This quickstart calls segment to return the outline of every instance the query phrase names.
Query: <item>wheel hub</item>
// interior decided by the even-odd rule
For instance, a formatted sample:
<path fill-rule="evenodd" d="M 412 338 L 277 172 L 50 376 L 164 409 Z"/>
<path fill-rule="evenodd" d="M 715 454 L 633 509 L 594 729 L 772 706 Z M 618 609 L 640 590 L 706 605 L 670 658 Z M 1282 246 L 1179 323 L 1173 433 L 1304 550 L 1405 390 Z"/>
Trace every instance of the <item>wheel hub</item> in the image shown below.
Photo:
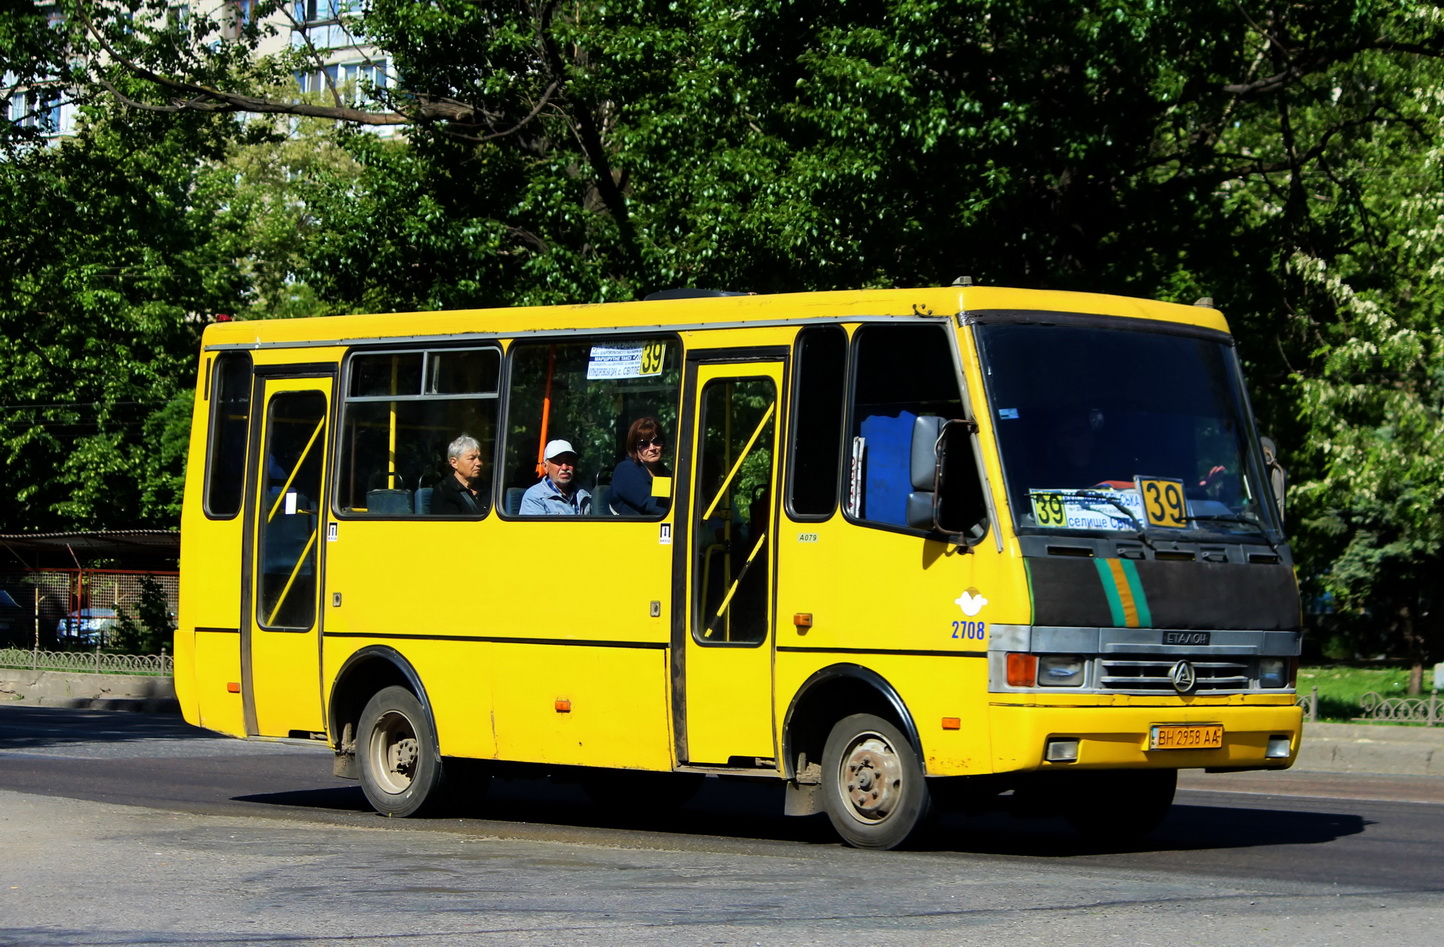
<path fill-rule="evenodd" d="M 414 775 L 416 761 L 418 757 L 418 748 L 417 741 L 413 738 L 407 738 L 398 741 L 389 748 L 389 770 L 408 778 Z"/>
<path fill-rule="evenodd" d="M 864 821 L 877 822 L 887 818 L 902 798 L 903 766 L 896 753 L 889 743 L 877 734 L 860 735 L 842 761 L 842 781 L 849 802 L 856 817 Z"/>
<path fill-rule="evenodd" d="M 375 762 L 375 773 L 380 788 L 388 794 L 396 795 L 407 792 L 417 774 L 421 748 L 414 728 L 404 714 L 394 713 L 384 717 L 378 722 L 372 738 L 372 758 Z"/>

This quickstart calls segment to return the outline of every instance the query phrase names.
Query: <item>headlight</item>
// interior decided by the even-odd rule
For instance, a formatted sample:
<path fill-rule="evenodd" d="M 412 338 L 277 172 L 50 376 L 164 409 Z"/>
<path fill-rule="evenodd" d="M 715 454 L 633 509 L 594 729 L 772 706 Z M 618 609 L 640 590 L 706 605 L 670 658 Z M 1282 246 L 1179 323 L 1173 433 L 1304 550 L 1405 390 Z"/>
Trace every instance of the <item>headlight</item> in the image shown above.
<path fill-rule="evenodd" d="M 1263 688 L 1281 688 L 1286 686 L 1288 682 L 1288 660 L 1281 658 L 1262 658 L 1258 664 L 1258 674 L 1259 686 Z"/>
<path fill-rule="evenodd" d="M 1037 680 L 1038 686 L 1055 687 L 1078 687 L 1083 685 L 1087 663 L 1081 657 L 1062 655 L 1043 655 L 1038 658 Z"/>

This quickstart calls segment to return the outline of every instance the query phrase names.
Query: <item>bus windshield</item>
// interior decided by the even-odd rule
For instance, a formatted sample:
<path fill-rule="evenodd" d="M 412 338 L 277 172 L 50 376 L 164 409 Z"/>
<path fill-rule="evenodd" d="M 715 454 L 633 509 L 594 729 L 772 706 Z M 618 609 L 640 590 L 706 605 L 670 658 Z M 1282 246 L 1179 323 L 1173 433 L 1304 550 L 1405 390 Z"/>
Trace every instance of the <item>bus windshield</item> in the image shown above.
<path fill-rule="evenodd" d="M 1278 523 L 1231 346 L 1225 338 L 1160 332 L 1154 324 L 1138 329 L 1022 322 L 978 325 L 977 336 L 1011 506 L 1020 532 L 1103 531 L 1198 533 L 1242 539 L 1277 532 Z"/>

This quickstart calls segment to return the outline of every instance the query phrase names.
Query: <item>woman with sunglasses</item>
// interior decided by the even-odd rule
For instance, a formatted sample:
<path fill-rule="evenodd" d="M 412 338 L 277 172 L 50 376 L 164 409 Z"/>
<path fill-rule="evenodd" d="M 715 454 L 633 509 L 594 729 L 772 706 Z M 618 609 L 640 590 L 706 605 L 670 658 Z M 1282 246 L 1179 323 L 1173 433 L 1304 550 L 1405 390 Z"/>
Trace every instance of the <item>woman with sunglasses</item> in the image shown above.
<path fill-rule="evenodd" d="M 670 507 L 670 489 L 655 492 L 667 494 L 655 497 L 653 488 L 656 477 L 671 478 L 671 473 L 662 460 L 665 440 L 655 417 L 640 417 L 631 424 L 626 439 L 627 456 L 617 466 L 612 477 L 610 503 L 613 511 L 620 516 L 648 516 L 664 513 Z"/>

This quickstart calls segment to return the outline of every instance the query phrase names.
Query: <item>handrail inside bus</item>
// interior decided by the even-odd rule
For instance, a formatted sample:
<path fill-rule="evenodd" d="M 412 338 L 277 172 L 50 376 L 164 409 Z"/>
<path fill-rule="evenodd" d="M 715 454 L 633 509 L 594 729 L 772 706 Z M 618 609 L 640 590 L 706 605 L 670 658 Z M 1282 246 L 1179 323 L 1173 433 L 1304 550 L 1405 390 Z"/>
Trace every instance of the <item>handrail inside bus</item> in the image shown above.
<path fill-rule="evenodd" d="M 545 475 L 545 450 L 549 439 L 548 435 L 556 354 L 556 345 L 554 342 L 549 348 L 547 375 L 544 390 L 538 447 L 538 457 L 536 465 L 536 472 L 538 477 Z"/>
<path fill-rule="evenodd" d="M 758 423 L 754 431 L 724 480 L 718 488 L 716 495 L 711 504 L 701 518 L 705 520 L 712 516 L 723 497 L 727 495 L 732 482 L 738 474 L 743 463 L 750 454 L 752 449 L 774 412 L 776 404 L 775 400 L 769 404 L 763 416 Z"/>
<path fill-rule="evenodd" d="M 745 561 L 737 576 L 733 581 L 714 616 L 709 621 L 703 633 L 703 638 L 710 638 L 716 629 L 716 624 L 727 609 L 738 588 L 767 540 L 767 534 L 765 530 L 759 537 L 751 552 Z"/>
<path fill-rule="evenodd" d="M 299 472 L 300 468 L 307 458 L 324 426 L 325 419 L 324 417 L 317 421 L 316 427 L 302 452 L 293 466 L 284 484 L 279 492 L 275 503 L 268 513 L 267 518 L 268 523 L 275 518 L 276 513 L 282 505 Z"/>
<path fill-rule="evenodd" d="M 287 596 L 310 552 L 316 542 L 318 528 L 313 528 L 306 544 L 296 562 L 285 585 L 278 596 L 275 604 L 265 622 L 266 626 L 273 626 L 277 615 L 285 603 Z"/>

